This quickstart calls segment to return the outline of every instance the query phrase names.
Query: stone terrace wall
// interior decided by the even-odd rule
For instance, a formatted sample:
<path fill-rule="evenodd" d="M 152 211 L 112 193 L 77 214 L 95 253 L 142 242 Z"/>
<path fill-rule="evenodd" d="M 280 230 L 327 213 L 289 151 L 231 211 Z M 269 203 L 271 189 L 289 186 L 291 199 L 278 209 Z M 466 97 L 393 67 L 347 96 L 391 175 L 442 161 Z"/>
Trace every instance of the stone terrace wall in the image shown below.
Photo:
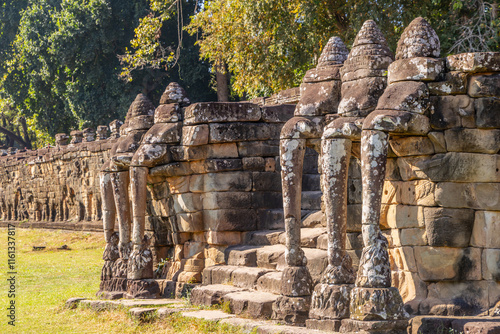
<path fill-rule="evenodd" d="M 388 236 L 394 285 L 400 289 L 403 299 L 424 314 L 446 314 L 450 315 L 475 314 L 492 308 L 500 298 L 500 136 L 500 54 L 470 53 L 451 56 L 439 60 L 438 66 L 446 69 L 446 73 L 434 77 L 432 73 L 420 73 L 435 82 L 427 82 L 433 106 L 429 115 L 431 130 L 427 136 L 393 136 L 390 141 L 390 152 L 383 195 L 383 203 L 381 224 Z M 389 67 L 389 78 L 405 78 L 410 74 L 403 68 Z"/>
<path fill-rule="evenodd" d="M 204 260 L 203 266 L 225 263 L 224 251 L 228 246 L 242 243 L 245 232 L 259 230 L 283 228 L 281 182 L 279 164 L 279 134 L 284 123 L 293 115 L 294 105 L 259 106 L 249 103 L 198 103 L 186 108 L 179 144 L 170 147 L 172 163 L 151 168 L 149 186 L 153 200 L 148 203 L 147 229 L 155 229 L 164 244 L 176 243 L 175 260 L 190 259 L 187 265 L 197 259 Z M 317 154 L 311 150 L 307 155 L 312 167 L 307 171 L 304 190 L 308 190 L 302 205 L 304 215 L 320 209 L 321 197 L 317 167 Z M 163 226 L 164 230 L 159 232 L 156 226 Z"/>
<path fill-rule="evenodd" d="M 99 182 L 99 172 L 104 161 L 109 158 L 109 151 L 115 140 L 109 139 L 101 141 L 88 142 L 22 152 L 0 158 L 0 211 L 3 222 L 14 221 L 29 223 L 40 227 L 55 228 L 102 229 L 102 225 L 98 222 L 101 218 L 101 204 Z"/>

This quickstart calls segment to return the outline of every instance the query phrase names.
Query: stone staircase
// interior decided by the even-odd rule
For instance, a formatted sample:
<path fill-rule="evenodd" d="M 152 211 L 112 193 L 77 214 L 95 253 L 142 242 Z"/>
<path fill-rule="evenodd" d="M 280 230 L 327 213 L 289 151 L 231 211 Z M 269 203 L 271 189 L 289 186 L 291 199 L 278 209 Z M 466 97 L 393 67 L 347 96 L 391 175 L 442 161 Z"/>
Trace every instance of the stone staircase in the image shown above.
<path fill-rule="evenodd" d="M 201 285 L 194 288 L 191 293 L 191 303 L 198 305 L 205 305 L 228 304 L 231 313 L 248 316 L 255 319 L 269 319 L 272 314 L 272 305 L 280 294 L 282 271 L 285 266 L 285 237 L 284 230 L 250 231 L 246 236 L 243 244 L 227 248 L 225 254 L 226 265 L 221 265 L 204 268 Z M 301 228 L 301 244 L 308 260 L 308 268 L 314 281 L 318 282 L 323 271 L 327 267 L 326 234 L 326 228 L 322 227 Z"/>

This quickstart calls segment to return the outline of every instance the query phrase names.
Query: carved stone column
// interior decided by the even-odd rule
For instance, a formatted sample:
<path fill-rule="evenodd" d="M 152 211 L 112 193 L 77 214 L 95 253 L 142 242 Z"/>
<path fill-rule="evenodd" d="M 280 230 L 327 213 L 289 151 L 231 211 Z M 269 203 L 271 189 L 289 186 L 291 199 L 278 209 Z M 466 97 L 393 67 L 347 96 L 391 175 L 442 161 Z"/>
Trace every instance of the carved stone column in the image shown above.
<path fill-rule="evenodd" d="M 354 276 L 351 257 L 345 252 L 346 242 L 347 196 L 347 183 L 348 169 L 351 152 L 351 140 L 346 138 L 323 138 L 322 143 L 321 161 L 322 167 L 321 184 L 323 192 L 328 238 L 328 266 L 325 270 L 320 282 L 314 289 L 309 317 L 316 320 L 308 320 L 308 328 L 325 328 L 336 331 L 340 328 L 340 320 L 349 317 L 350 292 L 354 281 Z M 312 324 L 321 320 L 322 325 Z"/>
<path fill-rule="evenodd" d="M 145 215 L 146 217 L 146 195 L 148 168 L 146 167 L 130 167 L 131 191 L 132 213 L 132 252 L 130 256 L 127 277 L 129 279 L 144 279 L 153 278 L 152 265 L 152 257 L 145 256 L 144 252 L 146 249 L 144 245 Z M 149 262 L 144 260 L 149 258 Z M 147 269 L 151 266 L 151 270 Z M 148 250 L 149 254 L 152 253 Z"/>
<path fill-rule="evenodd" d="M 307 317 L 309 309 L 312 279 L 306 266 L 307 260 L 300 246 L 301 206 L 302 176 L 306 139 L 285 138 L 280 141 L 280 156 L 282 180 L 286 241 L 285 259 L 287 265 L 282 274 L 281 295 L 273 306 L 273 318 L 283 320 L 289 323 L 304 323 Z"/>
<path fill-rule="evenodd" d="M 114 199 L 116 208 L 117 218 L 119 226 L 119 234 L 120 238 L 119 245 L 120 256 L 122 260 L 126 262 L 129 258 L 131 247 L 130 241 L 131 229 L 130 213 L 129 188 L 129 171 L 123 171 L 121 172 L 115 172 L 111 173 L 111 180 L 113 188 Z"/>

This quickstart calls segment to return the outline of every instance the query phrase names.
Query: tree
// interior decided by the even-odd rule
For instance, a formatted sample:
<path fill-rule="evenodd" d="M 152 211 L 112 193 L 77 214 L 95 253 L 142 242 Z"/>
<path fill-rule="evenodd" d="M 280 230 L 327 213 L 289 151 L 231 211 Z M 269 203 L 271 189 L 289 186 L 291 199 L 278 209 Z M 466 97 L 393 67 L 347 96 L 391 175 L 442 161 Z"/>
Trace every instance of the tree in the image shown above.
<path fill-rule="evenodd" d="M 150 12 L 140 20 L 140 24 L 135 30 L 135 35 L 131 42 L 131 49 L 127 49 L 126 53 L 120 56 L 123 68 L 121 76 L 125 81 L 132 81 L 137 80 L 137 76 L 146 75 L 151 83 L 151 89 L 158 87 L 164 88 L 166 81 L 176 81 L 184 87 L 193 102 L 214 100 L 216 96 L 210 86 L 214 76 L 210 73 L 210 62 L 200 59 L 199 47 L 195 45 L 196 37 L 186 34 L 183 28 L 185 23 L 189 22 L 189 16 L 195 14 L 203 2 L 202 0 L 150 0 Z"/>
<path fill-rule="evenodd" d="M 46 133 L 52 136 L 59 132 L 67 132 L 73 128 L 105 124 L 115 118 L 122 118 L 125 114 L 128 106 L 142 86 L 142 82 L 138 84 L 127 84 L 118 79 L 120 65 L 116 55 L 124 52 L 132 36 L 135 23 L 146 14 L 147 0 L 126 1 L 114 0 L 32 0 L 26 8 L 21 12 L 19 24 L 12 48 L 8 54 L 7 61 L 2 59 L 2 66 L 7 69 L 1 81 L 1 96 L 11 100 L 19 115 L 26 116 L 30 130 Z"/>
<path fill-rule="evenodd" d="M 233 87 L 239 94 L 247 93 L 251 96 L 265 95 L 298 85 L 306 70 L 314 66 L 322 48 L 330 37 L 335 35 L 341 37 L 348 46 L 365 20 L 370 19 L 375 20 L 383 32 L 392 50 L 394 50 L 398 39 L 404 28 L 417 16 L 423 16 L 434 26 L 443 42 L 443 54 L 458 50 L 483 51 L 498 48 L 499 29 L 498 20 L 491 17 L 495 7 L 482 0 L 429 0 L 425 1 L 407 0 L 381 0 L 377 1 L 361 0 L 258 0 L 251 1 L 239 0 L 206 0 L 202 11 L 195 16 L 188 28 L 191 33 L 201 33 L 200 46 L 202 56 L 208 59 L 214 64 L 226 63 L 234 78 Z M 469 43 L 472 38 L 475 42 Z"/>

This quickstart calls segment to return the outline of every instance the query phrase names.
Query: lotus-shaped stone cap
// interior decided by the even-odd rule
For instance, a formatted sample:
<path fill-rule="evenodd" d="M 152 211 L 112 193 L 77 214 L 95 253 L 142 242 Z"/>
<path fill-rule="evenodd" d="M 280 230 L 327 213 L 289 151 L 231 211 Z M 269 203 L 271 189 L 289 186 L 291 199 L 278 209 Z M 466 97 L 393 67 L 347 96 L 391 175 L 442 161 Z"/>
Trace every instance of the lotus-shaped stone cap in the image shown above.
<path fill-rule="evenodd" d="M 439 57 L 440 53 L 440 43 L 439 38 L 434 30 L 424 18 L 418 17 L 413 20 L 406 28 L 399 39 L 396 52 L 396 59 L 403 59 L 419 57 Z"/>
<path fill-rule="evenodd" d="M 145 94 L 140 93 L 136 97 L 130 106 L 126 116 L 126 121 L 138 116 L 145 116 L 149 115 L 150 116 L 154 115 L 155 107 L 149 99 Z"/>
<path fill-rule="evenodd" d="M 177 103 L 181 104 L 183 106 L 190 104 L 190 102 L 185 91 L 179 84 L 175 82 L 171 82 L 167 87 L 162 95 L 160 100 L 160 104 L 164 104 Z"/>
<path fill-rule="evenodd" d="M 341 39 L 341 38 L 335 36 L 330 38 L 328 42 L 324 48 L 319 59 L 317 67 L 318 68 L 334 65 L 342 65 L 347 58 L 349 51 Z"/>
<path fill-rule="evenodd" d="M 382 34 L 376 23 L 372 20 L 367 20 L 362 26 L 355 39 L 353 46 L 343 67 L 341 70 L 342 75 L 362 69 L 379 70 L 385 70 L 393 60 L 393 55 L 388 46 L 385 38 Z"/>
<path fill-rule="evenodd" d="M 366 20 L 363 24 L 360 30 L 357 35 L 353 44 L 353 47 L 366 44 L 382 44 L 387 46 L 386 40 L 379 28 L 377 24 L 372 20 Z"/>

